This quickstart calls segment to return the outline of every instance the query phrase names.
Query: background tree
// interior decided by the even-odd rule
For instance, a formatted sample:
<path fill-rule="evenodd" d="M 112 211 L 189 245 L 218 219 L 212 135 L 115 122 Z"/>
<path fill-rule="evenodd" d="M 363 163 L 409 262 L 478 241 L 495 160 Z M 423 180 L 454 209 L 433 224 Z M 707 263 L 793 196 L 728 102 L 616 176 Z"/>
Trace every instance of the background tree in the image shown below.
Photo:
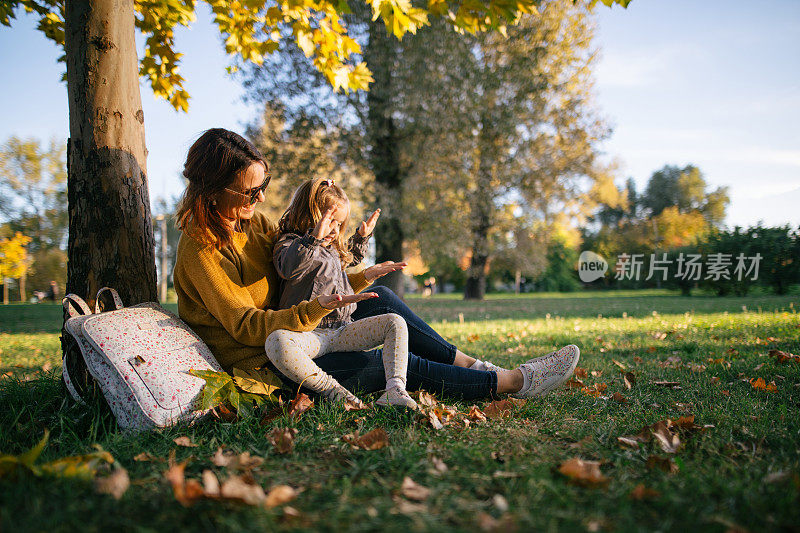
<path fill-rule="evenodd" d="M 70 136 L 68 160 L 70 220 L 68 278 L 67 289 L 86 296 L 105 283 L 116 286 L 129 304 L 155 297 L 154 243 L 147 190 L 143 121 L 137 76 L 147 77 L 155 94 L 168 99 L 176 109 L 187 109 L 189 99 L 178 71 L 180 56 L 174 49 L 174 26 L 188 26 L 194 19 L 194 0 L 145 0 L 122 2 L 103 0 L 63 3 L 59 0 L 1 0 L 0 23 L 9 26 L 19 7 L 40 17 L 39 31 L 65 48 L 70 114 Z M 345 1 L 334 4 L 294 0 L 234 2 L 208 0 L 228 53 L 256 63 L 278 48 L 281 28 L 291 31 L 296 43 L 335 89 L 365 89 L 372 77 L 363 62 L 350 62 L 361 51 L 358 43 L 349 36 L 341 14 L 350 10 Z M 536 0 L 520 0 L 510 5 L 504 0 L 491 0 L 466 3 L 434 1 L 425 10 L 402 0 L 378 0 L 371 3 L 374 18 L 380 20 L 398 38 L 427 24 L 429 15 L 446 17 L 453 26 L 471 31 L 490 30 L 516 20 L 521 13 L 535 11 Z M 139 65 L 133 40 L 135 26 L 145 35 L 145 53 Z M 629 0 L 602 0 L 606 3 L 626 5 Z M 87 209 L 87 203 L 104 207 Z"/>
<path fill-rule="evenodd" d="M 66 280 L 66 254 L 67 216 L 65 151 L 63 143 L 52 141 L 46 146 L 34 139 L 23 140 L 12 136 L 0 148 L 0 233 L 7 237 L 19 232 L 31 239 L 27 247 L 29 266 L 21 283 L 35 290 L 46 290 L 53 280 L 62 288 Z"/>
<path fill-rule="evenodd" d="M 3 304 L 9 304 L 9 282 L 12 278 L 18 280 L 19 293 L 20 301 L 26 301 L 26 294 L 24 282 L 26 272 L 30 263 L 26 249 L 26 246 L 31 242 L 31 238 L 18 232 L 10 237 L 0 239 L 0 279 L 3 283 Z"/>

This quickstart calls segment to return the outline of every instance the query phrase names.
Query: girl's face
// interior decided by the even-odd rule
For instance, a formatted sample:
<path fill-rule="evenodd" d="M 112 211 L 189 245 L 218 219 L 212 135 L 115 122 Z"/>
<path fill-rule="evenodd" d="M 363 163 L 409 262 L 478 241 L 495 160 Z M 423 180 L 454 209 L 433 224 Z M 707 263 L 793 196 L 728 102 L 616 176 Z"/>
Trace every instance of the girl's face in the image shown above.
<path fill-rule="evenodd" d="M 323 245 L 327 247 L 331 245 L 334 241 L 338 239 L 340 232 L 340 230 L 347 219 L 350 210 L 349 203 L 340 202 L 336 205 L 336 209 L 332 215 L 330 232 L 323 239 Z"/>
<path fill-rule="evenodd" d="M 216 208 L 221 215 L 234 223 L 238 220 L 247 220 L 253 217 L 256 205 L 265 199 L 264 190 L 259 190 L 256 197 L 256 202 L 251 204 L 251 193 L 265 182 L 266 170 L 262 162 L 255 162 L 237 177 L 232 184 L 218 195 L 216 199 Z"/>

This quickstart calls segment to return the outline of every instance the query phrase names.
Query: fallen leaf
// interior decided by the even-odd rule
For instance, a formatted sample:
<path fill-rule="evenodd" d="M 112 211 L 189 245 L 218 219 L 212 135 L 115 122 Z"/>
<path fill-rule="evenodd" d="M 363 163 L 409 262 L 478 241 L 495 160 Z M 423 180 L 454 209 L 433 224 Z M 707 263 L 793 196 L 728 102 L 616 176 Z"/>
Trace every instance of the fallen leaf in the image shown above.
<path fill-rule="evenodd" d="M 220 484 L 218 479 L 214 472 L 208 469 L 205 469 L 202 474 L 202 478 L 203 488 L 204 492 L 207 497 L 218 497 L 220 494 Z"/>
<path fill-rule="evenodd" d="M 154 456 L 147 452 L 143 452 L 133 457 L 134 461 L 143 462 L 150 462 L 161 461 L 164 459 Z"/>
<path fill-rule="evenodd" d="M 314 406 L 314 402 L 304 393 L 298 393 L 290 403 L 288 413 L 290 417 L 297 418 Z"/>
<path fill-rule="evenodd" d="M 369 410 L 371 405 L 361 402 L 357 403 L 347 398 L 344 402 L 344 407 L 345 411 L 356 411 Z"/>
<path fill-rule="evenodd" d="M 601 371 L 591 371 L 591 376 L 597 378 L 602 376 L 603 372 Z"/>
<path fill-rule="evenodd" d="M 610 480 L 600 472 L 600 461 L 593 461 L 583 460 L 579 458 L 571 458 L 560 465 L 558 471 L 567 477 L 573 482 L 579 485 L 586 486 L 599 486 L 605 484 Z"/>
<path fill-rule="evenodd" d="M 285 504 L 295 499 L 298 494 L 297 490 L 287 485 L 279 485 L 272 488 L 266 496 L 264 505 L 269 508 Z"/>
<path fill-rule="evenodd" d="M 648 347 L 647 351 L 651 353 L 655 352 L 658 349 L 654 346 L 649 346 L 651 347 Z"/>
<path fill-rule="evenodd" d="M 424 419 L 435 429 L 439 430 L 444 428 L 444 425 L 438 416 L 434 409 L 429 408 L 422 411 Z"/>
<path fill-rule="evenodd" d="M 796 363 L 800 363 L 800 356 L 796 355 L 783 351 L 775 349 L 771 349 L 768 356 L 776 358 L 776 362 L 780 364 L 793 362 Z"/>
<path fill-rule="evenodd" d="M 220 490 L 220 497 L 224 499 L 238 501 L 250 505 L 260 505 L 265 502 L 266 496 L 261 486 L 255 483 L 251 483 L 247 481 L 241 476 L 231 476 L 222 483 Z"/>
<path fill-rule="evenodd" d="M 660 421 L 651 426 L 651 433 L 659 443 L 663 451 L 667 453 L 676 453 L 681 444 L 680 439 L 677 434 L 674 434 L 670 431 L 666 421 Z"/>
<path fill-rule="evenodd" d="M 634 448 L 638 448 L 639 444 L 639 440 L 634 437 L 622 436 L 617 437 L 618 442 L 623 445 Z"/>
<path fill-rule="evenodd" d="M 298 431 L 296 428 L 274 428 L 269 435 L 269 439 L 278 454 L 288 454 L 293 450 L 295 442 L 294 441 Z"/>
<path fill-rule="evenodd" d="M 438 403 L 433 395 L 425 391 L 419 391 L 417 394 L 417 403 L 422 406 L 427 407 L 433 407 Z"/>
<path fill-rule="evenodd" d="M 447 465 L 439 458 L 435 456 L 431 456 L 430 460 L 432 468 L 428 470 L 430 474 L 431 473 L 435 475 L 440 475 L 446 473 L 449 469 Z"/>
<path fill-rule="evenodd" d="M 671 457 L 663 457 L 652 455 L 646 460 L 646 467 L 649 469 L 659 469 L 665 472 L 670 473 L 676 473 L 679 469 L 677 465 Z"/>
<path fill-rule="evenodd" d="M 631 372 L 625 372 L 623 375 L 623 379 L 624 385 L 626 389 L 631 390 L 635 384 L 635 375 Z"/>
<path fill-rule="evenodd" d="M 661 495 L 661 493 L 653 489 L 647 488 L 642 484 L 638 484 L 631 492 L 629 495 L 630 498 L 634 500 L 650 500 L 659 498 Z"/>
<path fill-rule="evenodd" d="M 628 402 L 628 400 L 619 392 L 614 392 L 612 396 L 612 399 L 616 401 L 624 404 Z"/>
<path fill-rule="evenodd" d="M 582 381 L 578 379 L 572 378 L 565 382 L 565 386 L 569 388 L 576 388 L 580 389 L 584 387 L 585 385 L 583 381 Z"/>
<path fill-rule="evenodd" d="M 430 496 L 431 490 L 414 482 L 409 476 L 404 477 L 400 490 L 403 496 L 409 500 L 418 501 L 425 501 Z"/>
<path fill-rule="evenodd" d="M 680 382 L 674 381 L 654 381 L 653 384 L 658 386 L 662 386 L 674 389 L 680 389 Z"/>
<path fill-rule="evenodd" d="M 588 373 L 586 369 L 581 367 L 576 367 L 574 371 L 574 375 L 579 378 L 584 378 L 584 379 L 588 378 Z"/>
<path fill-rule="evenodd" d="M 237 413 L 233 411 L 223 404 L 217 406 L 212 409 L 212 414 L 217 418 L 225 422 L 232 422 L 236 421 L 238 417 Z"/>
<path fill-rule="evenodd" d="M 192 442 L 191 439 L 187 436 L 180 436 L 182 437 L 175 438 L 174 441 L 177 445 L 185 447 L 198 447 L 198 445 Z"/>
<path fill-rule="evenodd" d="M 643 359 L 642 358 L 638 356 L 634 356 L 633 359 L 634 362 L 637 363 L 642 363 L 643 361 Z"/>
<path fill-rule="evenodd" d="M 754 367 L 753 370 L 754 371 L 758 371 L 766 364 L 764 363 L 760 363 L 760 364 Z"/>
<path fill-rule="evenodd" d="M 94 480 L 94 486 L 97 493 L 111 495 L 114 499 L 119 500 L 124 494 L 130 486 L 130 480 L 127 471 L 118 465 L 109 476 L 101 477 Z"/>
<path fill-rule="evenodd" d="M 607 388 L 607 384 L 603 383 L 595 383 L 594 385 L 582 388 L 581 390 L 584 394 L 595 397 L 599 397 Z"/>
<path fill-rule="evenodd" d="M 509 414 L 514 408 L 516 405 L 507 399 L 502 400 L 497 400 L 493 401 L 484 407 L 483 411 L 486 417 L 492 419 L 501 418 Z"/>
<path fill-rule="evenodd" d="M 247 471 L 256 468 L 264 463 L 264 459 L 257 456 L 251 456 L 249 452 L 245 452 L 238 454 L 231 451 L 224 451 L 220 446 L 211 460 L 216 466 L 229 468 L 230 469 Z"/>
<path fill-rule="evenodd" d="M 624 371 L 627 370 L 627 366 L 619 361 L 615 360 L 616 359 L 611 359 L 612 363 L 622 370 Z"/>
<path fill-rule="evenodd" d="M 363 435 L 359 435 L 358 430 L 351 434 L 344 435 L 341 439 L 353 446 L 367 450 L 376 450 L 384 448 L 389 445 L 388 435 L 383 428 L 376 428 Z"/>
<path fill-rule="evenodd" d="M 392 499 L 396 506 L 390 511 L 394 514 L 400 513 L 405 515 L 418 514 L 428 514 L 428 509 L 426 505 L 419 503 L 414 503 L 402 498 L 398 496 L 394 496 Z"/>
<path fill-rule="evenodd" d="M 486 415 L 476 405 L 472 405 L 467 415 L 468 419 L 475 422 L 482 421 L 486 421 L 487 419 Z"/>
<path fill-rule="evenodd" d="M 763 378 L 758 378 L 756 379 L 750 379 L 749 382 L 753 388 L 758 390 L 762 390 L 766 392 L 773 393 L 777 391 L 777 387 L 774 381 L 771 381 L 768 385 Z"/>
<path fill-rule="evenodd" d="M 174 463 L 174 450 L 170 454 L 169 463 L 169 467 L 164 476 L 169 482 L 173 490 L 174 497 L 183 506 L 188 507 L 194 504 L 194 502 L 203 497 L 205 493 L 201 485 L 195 480 L 191 480 L 187 483 L 184 473 L 188 460 L 178 464 Z"/>

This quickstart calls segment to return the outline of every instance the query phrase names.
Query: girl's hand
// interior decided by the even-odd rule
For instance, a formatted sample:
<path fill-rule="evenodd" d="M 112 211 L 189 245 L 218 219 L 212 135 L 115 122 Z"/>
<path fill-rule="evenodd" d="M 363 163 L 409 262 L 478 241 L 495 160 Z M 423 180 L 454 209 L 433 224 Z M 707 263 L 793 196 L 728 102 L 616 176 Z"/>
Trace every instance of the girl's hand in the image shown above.
<path fill-rule="evenodd" d="M 322 295 L 317 298 L 318 301 L 323 308 L 330 310 L 338 309 L 363 300 L 379 297 L 378 293 L 370 292 L 351 295 L 342 295 L 336 294 L 326 295 Z"/>
<path fill-rule="evenodd" d="M 361 237 L 365 237 L 372 234 L 375 227 L 381 211 L 380 209 L 376 209 L 370 216 L 366 221 L 362 221 L 358 229 L 358 232 Z"/>
<path fill-rule="evenodd" d="M 324 212 L 322 217 L 315 227 L 312 231 L 312 236 L 319 240 L 323 240 L 330 232 L 334 223 L 333 214 L 336 210 L 336 206 L 332 206 Z"/>
<path fill-rule="evenodd" d="M 401 270 L 407 266 L 407 262 L 397 262 L 387 261 L 382 263 L 374 265 L 365 269 L 364 274 L 367 281 L 371 282 L 389 273 Z"/>

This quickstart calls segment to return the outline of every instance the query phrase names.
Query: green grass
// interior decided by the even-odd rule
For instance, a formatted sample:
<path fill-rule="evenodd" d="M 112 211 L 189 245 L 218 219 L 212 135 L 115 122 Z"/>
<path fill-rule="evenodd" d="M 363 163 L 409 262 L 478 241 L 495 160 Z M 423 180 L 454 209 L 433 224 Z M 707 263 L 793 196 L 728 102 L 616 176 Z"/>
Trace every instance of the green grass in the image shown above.
<path fill-rule="evenodd" d="M 442 297 L 409 299 L 411 306 L 466 352 L 508 366 L 570 342 L 582 347 L 581 367 L 604 374 L 584 381 L 608 383 L 608 394 L 619 391 L 628 399 L 627 405 L 565 389 L 528 403 L 506 420 L 435 431 L 417 421 L 413 414 L 382 410 L 354 414 L 322 403 L 296 420 L 278 419 L 265 428 L 257 419 L 174 428 L 131 437 L 116 430 L 114 422 L 97 409 L 86 412 L 64 400 L 58 379 L 60 307 L 52 305 L 0 307 L 0 451 L 17 454 L 33 446 L 47 428 L 52 434 L 42 460 L 91 451 L 95 442 L 106 448 L 128 470 L 133 484 L 120 501 L 95 494 L 89 481 L 24 477 L 0 480 L 0 531 L 97 530 L 121 526 L 149 531 L 182 529 L 235 531 L 292 530 L 478 530 L 481 512 L 498 519 L 504 515 L 492 500 L 503 495 L 509 507 L 502 530 L 725 530 L 736 527 L 759 530 L 797 529 L 800 519 L 800 365 L 779 365 L 765 354 L 771 348 L 800 353 L 799 297 L 683 298 L 661 291 L 494 297 L 479 303 Z M 285 518 L 282 508 L 266 509 L 204 501 L 187 510 L 177 503 L 163 478 L 166 462 L 136 462 L 132 458 L 143 451 L 164 459 L 175 447 L 178 460 L 192 457 L 186 474 L 196 478 L 207 467 L 227 476 L 209 460 L 218 446 L 262 456 L 266 461 L 253 475 L 265 489 L 282 482 L 304 490 L 290 505 L 300 511 L 300 518 Z M 673 474 L 645 468 L 648 455 L 667 456 L 653 443 L 632 451 L 618 446 L 616 438 L 668 417 L 672 418 L 694 413 L 697 423 L 716 426 L 684 440 L 684 447 L 674 456 L 680 470 Z M 575 456 L 602 461 L 602 472 L 611 479 L 605 488 L 575 487 L 556 471 L 561 462 Z M 355 450 L 340 440 L 342 434 L 383 426 L 390 435 L 390 446 L 378 451 Z M 420 512 L 408 512 L 397 500 L 404 475 L 433 491 Z M 275 425 L 298 428 L 296 449 L 288 456 L 275 455 L 266 435 Z M 636 386 L 627 392 L 612 358 L 628 366 L 637 376 Z M 627 495 L 640 483 L 662 494 L 655 500 L 635 501 Z M 745 379 L 759 377 L 776 382 L 777 393 L 756 391 Z M 178 448 L 171 439 L 188 434 L 199 448 Z M 441 475 L 432 470 L 431 456 L 441 458 L 450 468 Z M 669 357 L 680 357 L 684 365 L 676 369 L 658 365 Z M 654 385 L 657 380 L 680 381 L 681 390 Z M 685 362 L 706 365 L 703 371 L 687 369 Z M 723 358 L 730 366 L 708 361 Z M 470 405 L 455 403 L 463 411 Z"/>

